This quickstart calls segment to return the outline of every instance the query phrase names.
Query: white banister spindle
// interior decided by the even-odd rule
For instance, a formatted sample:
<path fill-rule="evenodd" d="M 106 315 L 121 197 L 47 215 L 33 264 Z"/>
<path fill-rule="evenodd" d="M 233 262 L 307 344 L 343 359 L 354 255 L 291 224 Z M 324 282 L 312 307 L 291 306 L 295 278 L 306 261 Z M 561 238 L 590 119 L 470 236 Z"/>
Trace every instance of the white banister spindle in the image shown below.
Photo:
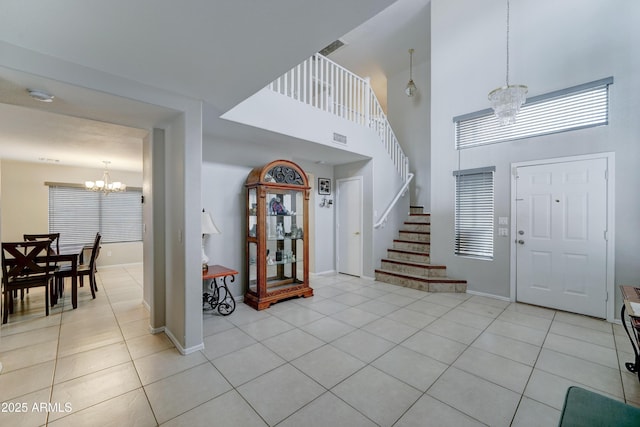
<path fill-rule="evenodd" d="M 403 179 L 406 185 L 413 176 L 409 171 L 409 161 L 401 147 L 376 96 L 371 87 L 369 78 L 362 79 L 320 54 L 315 54 L 274 81 L 267 86 L 270 90 L 297 100 L 306 104 L 370 128 L 378 134 L 385 149 L 391 158 L 397 171 Z"/>

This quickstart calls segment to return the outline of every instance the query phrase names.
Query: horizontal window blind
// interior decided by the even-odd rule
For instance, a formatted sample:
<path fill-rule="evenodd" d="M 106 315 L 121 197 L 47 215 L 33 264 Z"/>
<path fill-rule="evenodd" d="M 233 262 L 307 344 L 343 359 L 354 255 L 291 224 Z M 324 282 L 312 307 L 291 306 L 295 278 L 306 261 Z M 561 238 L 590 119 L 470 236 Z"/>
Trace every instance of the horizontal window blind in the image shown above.
<path fill-rule="evenodd" d="M 84 188 L 61 186 L 49 186 L 49 233 L 61 233 L 61 244 L 85 244 L 92 243 L 97 232 L 101 233 L 103 243 L 142 241 L 142 215 L 141 192 L 135 190 L 110 194 L 88 191 Z"/>
<path fill-rule="evenodd" d="M 493 259 L 494 211 L 494 167 L 453 172 L 456 178 L 455 217 L 455 255 Z"/>
<path fill-rule="evenodd" d="M 454 118 L 456 133 L 456 149 L 469 148 L 477 146 L 526 138 L 608 124 L 609 116 L 609 85 L 613 83 L 613 78 L 609 78 L 531 98 L 522 106 L 514 124 L 505 126 L 501 126 L 491 109 Z"/>

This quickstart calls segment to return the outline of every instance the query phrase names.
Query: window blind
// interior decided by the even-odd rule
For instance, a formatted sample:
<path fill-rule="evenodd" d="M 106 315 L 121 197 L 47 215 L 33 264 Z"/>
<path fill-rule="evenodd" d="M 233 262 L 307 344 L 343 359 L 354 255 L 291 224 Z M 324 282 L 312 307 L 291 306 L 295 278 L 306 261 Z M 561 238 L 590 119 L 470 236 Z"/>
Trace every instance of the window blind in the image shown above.
<path fill-rule="evenodd" d="M 455 217 L 455 255 L 475 257 L 493 259 L 494 209 L 494 167 L 487 168 L 453 171 L 456 178 Z"/>
<path fill-rule="evenodd" d="M 608 124 L 609 114 L 609 85 L 613 83 L 612 77 L 531 98 L 522 106 L 514 124 L 506 126 L 501 126 L 490 109 L 485 110 L 454 118 L 456 149 L 470 148 L 476 146 L 508 141 Z"/>
<path fill-rule="evenodd" d="M 104 193 L 88 191 L 84 188 L 61 186 L 49 186 L 49 233 L 61 233 L 61 242 L 65 244 L 85 244 L 93 242 L 96 233 L 101 232 L 103 243 L 142 241 L 142 214 L 141 191 L 132 190 L 106 195 Z"/>

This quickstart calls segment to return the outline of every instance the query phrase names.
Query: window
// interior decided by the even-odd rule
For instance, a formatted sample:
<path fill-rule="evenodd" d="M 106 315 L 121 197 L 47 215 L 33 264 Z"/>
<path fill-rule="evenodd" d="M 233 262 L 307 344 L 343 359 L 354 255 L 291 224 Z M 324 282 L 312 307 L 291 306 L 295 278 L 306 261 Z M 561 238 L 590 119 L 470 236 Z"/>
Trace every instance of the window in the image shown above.
<path fill-rule="evenodd" d="M 455 255 L 493 259 L 494 187 L 494 175 L 495 167 L 457 171 L 453 173 L 456 178 L 455 221 Z"/>
<path fill-rule="evenodd" d="M 88 191 L 82 187 L 78 187 L 49 184 L 49 232 L 61 233 L 61 240 L 63 244 L 84 244 L 93 242 L 96 233 L 101 232 L 103 243 L 142 241 L 142 214 L 141 191 L 129 188 L 125 192 L 106 194 L 99 192 Z"/>
<path fill-rule="evenodd" d="M 609 101 L 608 90 L 613 81 L 611 77 L 605 79 L 530 98 L 521 108 L 515 124 L 505 126 L 501 126 L 493 114 L 492 110 L 488 109 L 454 118 L 456 149 L 469 148 L 481 145 L 489 144 L 603 125 L 608 125 Z"/>

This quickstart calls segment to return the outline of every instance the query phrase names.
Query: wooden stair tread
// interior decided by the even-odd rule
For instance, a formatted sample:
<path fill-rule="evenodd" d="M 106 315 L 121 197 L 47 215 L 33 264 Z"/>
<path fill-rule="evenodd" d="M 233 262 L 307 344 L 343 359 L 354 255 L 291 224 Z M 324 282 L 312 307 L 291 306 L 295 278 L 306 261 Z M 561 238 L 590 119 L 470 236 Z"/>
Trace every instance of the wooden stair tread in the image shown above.
<path fill-rule="evenodd" d="M 399 239 L 395 239 L 393 240 L 394 242 L 409 243 L 427 244 L 430 244 L 430 242 L 426 242 L 410 240 Z"/>
<path fill-rule="evenodd" d="M 419 281 L 427 283 L 467 283 L 467 280 L 453 279 L 446 277 L 427 277 L 405 273 L 402 273 L 390 270 L 382 269 L 376 269 L 375 272 L 413 280 Z"/>
<path fill-rule="evenodd" d="M 402 233 L 420 234 L 428 235 L 432 234 L 430 232 L 422 231 L 406 230 L 402 229 L 398 231 Z"/>

